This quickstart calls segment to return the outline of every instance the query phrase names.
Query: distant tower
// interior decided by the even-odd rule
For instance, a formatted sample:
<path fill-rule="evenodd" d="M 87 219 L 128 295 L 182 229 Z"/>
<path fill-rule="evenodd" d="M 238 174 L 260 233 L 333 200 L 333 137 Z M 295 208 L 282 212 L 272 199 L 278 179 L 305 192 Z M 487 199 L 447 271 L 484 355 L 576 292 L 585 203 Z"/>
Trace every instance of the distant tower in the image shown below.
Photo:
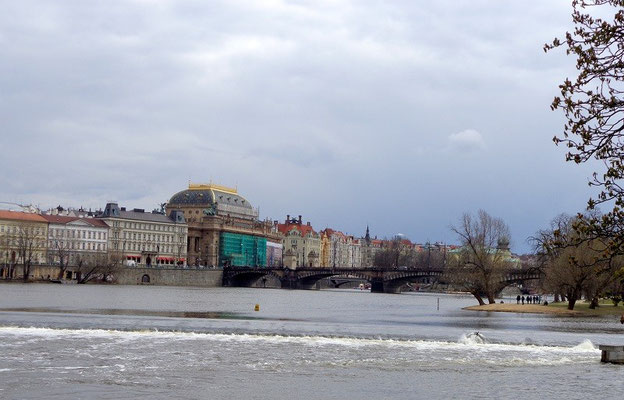
<path fill-rule="evenodd" d="M 365 237 L 365 241 L 368 243 L 370 243 L 370 239 L 369 226 L 367 225 Z"/>
<path fill-rule="evenodd" d="M 497 245 L 497 249 L 503 251 L 509 251 L 510 249 L 510 242 L 508 238 L 506 237 L 502 237 L 498 239 Z"/>

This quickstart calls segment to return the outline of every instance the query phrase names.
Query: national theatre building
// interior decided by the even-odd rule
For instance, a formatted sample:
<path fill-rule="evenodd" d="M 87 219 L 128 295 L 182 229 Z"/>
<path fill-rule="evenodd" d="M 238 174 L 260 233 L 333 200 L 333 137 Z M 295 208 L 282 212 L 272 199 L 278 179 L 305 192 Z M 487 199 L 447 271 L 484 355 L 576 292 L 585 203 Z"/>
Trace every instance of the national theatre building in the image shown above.
<path fill-rule="evenodd" d="M 214 184 L 189 184 L 189 188 L 173 195 L 167 205 L 167 209 L 183 211 L 188 227 L 187 256 L 189 265 L 222 266 L 228 265 L 243 266 L 267 266 L 267 243 L 272 244 L 281 243 L 281 239 L 271 221 L 258 221 L 259 213 L 246 199 L 239 195 L 236 189 Z"/>

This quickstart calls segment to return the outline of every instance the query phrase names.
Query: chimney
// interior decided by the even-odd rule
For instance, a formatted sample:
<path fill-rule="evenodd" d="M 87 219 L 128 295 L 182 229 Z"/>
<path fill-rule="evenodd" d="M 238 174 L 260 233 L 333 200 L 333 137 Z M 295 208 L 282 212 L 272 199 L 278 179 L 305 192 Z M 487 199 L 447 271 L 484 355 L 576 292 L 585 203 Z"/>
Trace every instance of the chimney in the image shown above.
<path fill-rule="evenodd" d="M 302 217 L 300 214 L 298 217 L 298 223 L 301 224 L 302 222 Z"/>
<path fill-rule="evenodd" d="M 307 226 L 311 226 L 310 222 L 308 220 L 307 225 Z"/>
<path fill-rule="evenodd" d="M 287 223 L 291 222 L 290 221 L 290 215 L 287 215 L 286 222 Z"/>

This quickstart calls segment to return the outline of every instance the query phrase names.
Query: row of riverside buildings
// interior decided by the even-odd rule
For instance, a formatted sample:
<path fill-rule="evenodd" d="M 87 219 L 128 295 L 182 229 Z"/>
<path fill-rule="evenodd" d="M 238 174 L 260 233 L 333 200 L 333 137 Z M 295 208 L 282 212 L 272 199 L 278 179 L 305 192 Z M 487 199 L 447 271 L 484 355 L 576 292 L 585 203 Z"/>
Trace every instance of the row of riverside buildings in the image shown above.
<path fill-rule="evenodd" d="M 258 210 L 235 189 L 212 184 L 189 184 L 189 188 L 173 195 L 163 208 L 151 211 L 121 207 L 115 202 L 108 202 L 102 210 L 66 209 L 59 207 L 42 212 L 38 210 L 22 211 L 0 210 L 0 278 L 5 278 L 9 272 L 9 266 L 23 263 L 28 256 L 33 264 L 56 265 L 64 261 L 71 265 L 85 259 L 93 259 L 104 254 L 117 253 L 127 267 L 150 267 L 175 268 L 239 266 L 296 268 L 301 267 L 354 268 L 373 266 L 375 253 L 383 248 L 386 242 L 370 236 L 368 226 L 364 237 L 359 238 L 328 228 L 317 232 L 309 222 L 303 222 L 301 214 L 295 218 L 288 215 L 284 222 L 259 219 Z M 418 246 L 406 241 L 405 246 Z"/>

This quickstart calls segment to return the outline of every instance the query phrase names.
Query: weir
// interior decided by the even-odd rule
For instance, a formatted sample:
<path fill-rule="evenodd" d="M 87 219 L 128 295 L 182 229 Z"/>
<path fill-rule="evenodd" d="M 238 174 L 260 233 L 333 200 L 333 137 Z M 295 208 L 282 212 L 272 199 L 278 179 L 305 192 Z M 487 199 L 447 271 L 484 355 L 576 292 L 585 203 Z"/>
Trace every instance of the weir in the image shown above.
<path fill-rule="evenodd" d="M 601 356 L 601 362 L 605 363 L 620 364 L 624 364 L 624 346 L 600 345 L 599 348 L 602 351 Z"/>

